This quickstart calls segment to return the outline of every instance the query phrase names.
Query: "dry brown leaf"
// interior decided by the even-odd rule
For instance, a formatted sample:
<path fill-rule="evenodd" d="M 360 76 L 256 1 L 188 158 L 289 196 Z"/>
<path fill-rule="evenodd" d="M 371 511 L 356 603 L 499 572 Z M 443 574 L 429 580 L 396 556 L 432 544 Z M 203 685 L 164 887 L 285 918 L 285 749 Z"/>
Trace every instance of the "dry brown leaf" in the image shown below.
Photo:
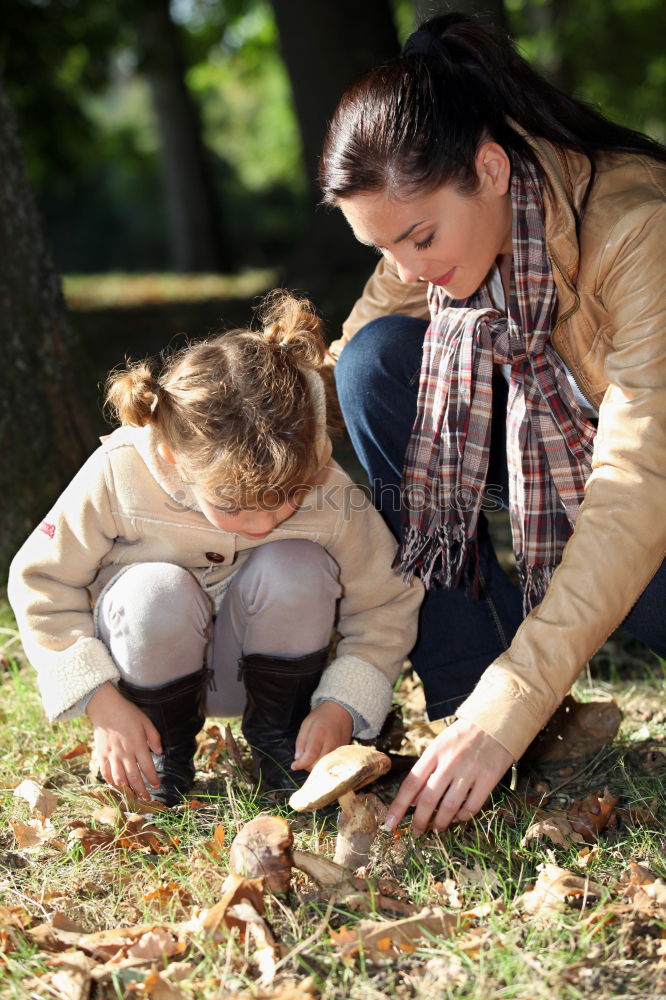
<path fill-rule="evenodd" d="M 104 805 L 93 813 L 92 818 L 95 822 L 105 826 L 109 826 L 115 828 L 123 822 L 123 816 L 117 805 Z"/>
<path fill-rule="evenodd" d="M 170 976 L 158 972 L 157 967 L 154 965 L 141 983 L 136 983 L 132 984 L 133 991 L 139 996 L 149 998 L 149 1000 L 186 1000 L 189 995 L 174 985 L 170 980 Z"/>
<path fill-rule="evenodd" d="M 214 935 L 221 928 L 225 933 L 235 926 L 244 931 L 243 922 L 234 918 L 233 914 L 228 917 L 228 912 L 230 908 L 242 902 L 247 902 L 259 913 L 263 911 L 264 905 L 264 897 L 263 878 L 255 879 L 250 879 L 237 875 L 229 875 L 223 884 L 222 889 L 223 894 L 219 902 L 212 907 L 203 911 L 195 921 L 193 929 L 199 929 L 208 934 Z"/>
<path fill-rule="evenodd" d="M 91 971 L 95 963 L 80 951 L 69 951 L 48 960 L 48 967 L 56 971 L 49 972 L 41 978 L 40 983 L 48 986 L 54 995 L 63 1000 L 87 1000 L 90 994 L 91 978 Z"/>
<path fill-rule="evenodd" d="M 597 844 L 591 847 L 587 846 L 580 850 L 577 857 L 577 863 L 581 868 L 585 868 L 598 859 L 599 855 L 599 848 Z"/>
<path fill-rule="evenodd" d="M 54 840 L 57 836 L 57 832 L 49 820 L 36 819 L 25 822 L 20 820 L 9 819 L 19 848 L 25 851 L 33 851 L 38 849 L 44 844 Z"/>
<path fill-rule="evenodd" d="M 575 759 L 596 753 L 605 745 L 613 740 L 617 734 L 623 715 L 614 700 L 595 702 L 579 703 L 568 694 L 547 725 L 538 735 L 524 754 L 523 760 L 562 761 Z"/>
<path fill-rule="evenodd" d="M 45 951 L 62 952 L 72 948 L 76 948 L 81 937 L 86 931 L 60 911 L 56 911 L 49 921 L 35 926 L 27 931 L 28 935 Z"/>
<path fill-rule="evenodd" d="M 565 817 L 556 815 L 550 815 L 530 825 L 521 841 L 521 845 L 525 847 L 533 839 L 540 840 L 547 838 L 554 844 L 567 847 L 570 840 L 581 844 L 585 842 L 584 838 L 574 830 L 570 822 Z"/>
<path fill-rule="evenodd" d="M 68 760 L 90 753 L 90 748 L 87 744 L 80 742 L 69 750 L 60 754 L 61 759 Z"/>
<path fill-rule="evenodd" d="M 576 800 L 567 811 L 567 816 L 573 828 L 584 837 L 587 842 L 594 842 L 599 833 L 608 825 L 613 825 L 615 818 L 614 808 L 619 797 L 611 794 L 606 787 L 602 797 L 592 794 L 588 795 L 582 800 Z"/>
<path fill-rule="evenodd" d="M 136 958 L 150 960 L 155 960 L 181 953 L 183 949 L 183 944 L 175 935 L 173 929 L 166 927 L 156 927 L 145 932 L 126 949 L 125 957 Z"/>
<path fill-rule="evenodd" d="M 276 944 L 270 929 L 263 918 L 250 903 L 244 901 L 229 907 L 225 920 L 231 918 L 244 928 L 245 936 L 250 938 L 254 946 L 251 953 L 251 958 L 259 970 L 261 986 L 270 986 L 275 978 L 279 956 Z"/>
<path fill-rule="evenodd" d="M 578 876 L 552 863 L 546 863 L 540 866 L 540 873 L 534 886 L 515 901 L 524 911 L 536 915 L 563 909 L 570 902 L 574 900 L 584 905 L 589 901 L 595 901 L 602 896 L 604 890 L 601 886 L 585 877 Z"/>
<path fill-rule="evenodd" d="M 88 934 L 81 935 L 78 942 L 78 947 L 101 962 L 117 963 L 128 959 L 145 960 L 149 961 L 182 953 L 187 947 L 186 941 L 180 937 L 181 927 L 165 924 L 131 926 L 128 927 L 111 928 Z"/>
<path fill-rule="evenodd" d="M 643 804 L 630 804 L 625 808 L 618 807 L 616 810 L 617 815 L 623 822 L 632 827 L 641 826 L 653 826 L 657 821 L 658 800 L 655 796 L 649 803 Z"/>
<path fill-rule="evenodd" d="M 449 878 L 441 882 L 436 882 L 432 887 L 433 894 L 438 897 L 443 904 L 454 909 L 461 909 L 464 905 L 464 900 L 460 894 L 458 885 L 455 880 Z"/>
<path fill-rule="evenodd" d="M 336 947 L 340 947 L 342 957 L 348 958 L 363 950 L 364 954 L 374 960 L 393 957 L 403 952 L 413 952 L 419 939 L 426 936 L 449 937 L 453 935 L 458 925 L 458 915 L 449 913 L 438 907 L 426 907 L 413 916 L 398 921 L 377 921 L 371 920 L 361 921 L 353 928 L 343 928 L 339 931 L 331 930 L 331 940 Z"/>
<path fill-rule="evenodd" d="M 212 839 L 204 844 L 205 848 L 214 858 L 218 858 L 222 856 L 224 852 L 225 830 L 224 825 L 220 824 L 214 830 Z"/>
<path fill-rule="evenodd" d="M 57 796 L 52 792 L 46 789 L 33 779 L 25 779 L 14 789 L 14 796 L 25 800 L 32 811 L 38 813 L 43 820 L 49 818 L 57 807 L 59 800 Z"/>
<path fill-rule="evenodd" d="M 68 842 L 71 844 L 76 842 L 80 843 L 86 856 L 97 850 L 112 849 L 115 847 L 115 833 L 92 829 L 80 821 L 76 821 L 69 835 Z"/>

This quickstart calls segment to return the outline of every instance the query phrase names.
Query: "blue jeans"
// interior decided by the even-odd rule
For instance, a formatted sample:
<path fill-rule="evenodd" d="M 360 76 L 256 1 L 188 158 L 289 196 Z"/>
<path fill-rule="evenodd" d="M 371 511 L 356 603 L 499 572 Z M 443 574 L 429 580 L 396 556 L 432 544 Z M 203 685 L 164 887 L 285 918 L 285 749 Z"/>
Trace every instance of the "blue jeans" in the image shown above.
<path fill-rule="evenodd" d="M 376 505 L 397 539 L 401 534 L 400 491 L 404 458 L 415 417 L 423 341 L 427 322 L 405 316 L 389 316 L 369 322 L 345 347 L 336 366 L 336 383 L 342 411 L 354 448 L 367 473 Z M 420 614 L 418 639 L 410 658 L 423 684 L 430 719 L 451 715 L 476 684 L 484 669 L 509 646 L 523 617 L 521 593 L 500 566 L 491 541 L 485 517 L 481 513 L 478 534 L 481 576 L 480 599 L 469 598 L 462 589 L 449 591 L 438 588 L 427 591 Z M 666 658 L 666 566 L 665 562 L 623 623 L 621 628 L 650 647 L 658 655 Z M 488 482 L 494 496 L 506 504 L 508 494 L 505 443 L 506 383 L 500 376 L 494 382 L 492 427 Z"/>

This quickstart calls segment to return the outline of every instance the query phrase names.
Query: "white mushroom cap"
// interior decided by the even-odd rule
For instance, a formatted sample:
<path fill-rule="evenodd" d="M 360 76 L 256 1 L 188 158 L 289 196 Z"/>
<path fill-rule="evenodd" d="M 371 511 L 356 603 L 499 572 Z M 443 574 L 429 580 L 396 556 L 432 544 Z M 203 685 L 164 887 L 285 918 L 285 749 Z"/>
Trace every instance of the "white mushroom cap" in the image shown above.
<path fill-rule="evenodd" d="M 391 766 L 390 758 L 374 748 L 355 744 L 342 746 L 323 756 L 314 766 L 303 786 L 292 794 L 288 804 L 296 811 L 304 811 L 315 810 L 329 804 L 347 793 L 370 783 L 389 770 Z"/>

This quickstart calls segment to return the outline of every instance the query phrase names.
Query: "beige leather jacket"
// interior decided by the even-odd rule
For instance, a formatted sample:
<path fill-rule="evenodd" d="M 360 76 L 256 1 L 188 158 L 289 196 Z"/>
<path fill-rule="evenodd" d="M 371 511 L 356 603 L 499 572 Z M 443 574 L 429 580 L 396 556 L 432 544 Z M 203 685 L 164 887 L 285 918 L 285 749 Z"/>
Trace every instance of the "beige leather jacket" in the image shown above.
<path fill-rule="evenodd" d="M 532 142 L 548 181 L 545 193 L 546 236 L 558 297 L 558 316 L 551 340 L 585 396 L 600 412 L 592 468 L 575 529 L 543 602 L 525 619 L 507 652 L 490 665 L 458 713 L 495 737 L 517 759 L 550 716 L 588 660 L 628 613 L 666 556 L 666 166 L 645 157 L 617 154 L 600 156 L 595 177 L 586 200 L 591 171 L 588 159 L 539 140 Z M 348 339 L 370 319 L 393 312 L 427 317 L 425 285 L 403 285 L 389 264 L 382 259 L 332 349 L 338 354 Z"/>

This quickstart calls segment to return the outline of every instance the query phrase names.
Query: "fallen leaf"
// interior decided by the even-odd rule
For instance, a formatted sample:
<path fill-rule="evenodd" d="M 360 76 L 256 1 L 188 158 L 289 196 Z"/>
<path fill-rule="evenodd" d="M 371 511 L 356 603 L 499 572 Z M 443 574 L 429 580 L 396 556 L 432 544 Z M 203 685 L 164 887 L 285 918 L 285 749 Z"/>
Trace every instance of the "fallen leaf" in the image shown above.
<path fill-rule="evenodd" d="M 557 815 L 550 815 L 530 825 L 521 841 L 521 845 L 525 847 L 532 839 L 541 840 L 546 838 L 557 845 L 567 847 L 571 841 L 581 844 L 585 842 L 583 837 L 573 829 L 572 825 L 565 817 Z"/>
<path fill-rule="evenodd" d="M 132 984 L 133 991 L 140 996 L 149 998 L 149 1000 L 186 1000 L 189 995 L 174 985 L 170 980 L 170 971 L 168 976 L 157 971 L 157 967 L 153 966 L 148 974 L 141 983 L 136 983 Z"/>
<path fill-rule="evenodd" d="M 42 819 L 46 819 L 50 817 L 58 805 L 59 800 L 56 795 L 39 784 L 33 779 L 26 779 L 18 785 L 14 791 L 14 796 L 18 798 L 22 798 L 26 801 L 33 812 L 38 812 Z"/>
<path fill-rule="evenodd" d="M 26 822 L 19 820 L 9 819 L 19 848 L 26 851 L 33 851 L 38 849 L 44 844 L 57 838 L 57 832 L 52 825 L 50 820 L 35 819 Z"/>
<path fill-rule="evenodd" d="M 630 803 L 626 808 L 618 807 L 616 810 L 618 817 L 625 823 L 630 826 L 651 826 L 657 823 L 658 798 L 654 797 L 649 803 L 644 804 L 636 804 Z"/>
<path fill-rule="evenodd" d="M 599 833 L 608 825 L 612 825 L 615 818 L 614 808 L 620 797 L 611 794 L 607 787 L 602 797 L 591 794 L 587 796 L 582 800 L 576 800 L 567 811 L 567 817 L 575 831 L 582 835 L 587 842 L 594 842 Z"/>
<path fill-rule="evenodd" d="M 598 859 L 599 855 L 599 849 L 598 845 L 591 846 L 593 847 L 585 846 L 578 854 L 577 859 L 578 867 L 585 868 Z"/>
<path fill-rule="evenodd" d="M 208 934 L 214 935 L 221 926 L 227 931 L 234 927 L 243 930 L 242 922 L 235 919 L 232 914 L 228 918 L 228 912 L 230 908 L 242 902 L 247 902 L 258 912 L 263 911 L 264 903 L 264 897 L 263 878 L 253 879 L 245 878 L 239 875 L 229 875 L 223 884 L 222 889 L 222 896 L 218 903 L 212 907 L 202 912 L 196 922 L 198 928 Z"/>
<path fill-rule="evenodd" d="M 85 930 L 60 911 L 56 911 L 48 922 L 41 923 L 27 931 L 28 935 L 37 943 L 42 950 L 52 952 L 63 952 L 76 947 Z"/>
<path fill-rule="evenodd" d="M 264 919 L 250 903 L 243 901 L 228 908 L 225 920 L 233 919 L 243 930 L 245 936 L 250 938 L 254 945 L 251 955 L 252 960 L 259 968 L 261 985 L 266 986 L 271 985 L 275 977 L 279 956 L 274 938 Z"/>
<path fill-rule="evenodd" d="M 441 901 L 445 905 L 455 909 L 461 909 L 464 905 L 464 901 L 460 894 L 458 885 L 454 880 L 449 878 L 441 882 L 436 882 L 432 887 L 432 891 Z"/>
<path fill-rule="evenodd" d="M 215 829 L 211 840 L 204 845 L 206 849 L 214 858 L 218 858 L 222 856 L 224 851 L 225 829 L 223 825 L 219 824 Z"/>
<path fill-rule="evenodd" d="M 339 931 L 331 930 L 331 939 L 334 945 L 340 948 L 342 957 L 348 958 L 362 950 L 365 955 L 373 960 L 393 957 L 403 952 L 414 952 L 415 942 L 424 937 L 449 937 L 453 935 L 458 925 L 458 917 L 437 907 L 426 907 L 414 916 L 395 921 L 379 921 L 369 920 L 361 921 L 353 928 L 343 928 Z"/>
<path fill-rule="evenodd" d="M 181 953 L 183 949 L 183 943 L 178 940 L 172 929 L 165 927 L 156 927 L 145 932 L 126 949 L 125 957 L 155 960 Z"/>
<path fill-rule="evenodd" d="M 95 963 L 80 951 L 70 951 L 51 958 L 48 963 L 49 968 L 56 971 L 49 972 L 41 978 L 40 983 L 44 986 L 48 986 L 50 991 L 61 1000 L 87 1000 L 90 994 L 91 978 L 91 971 Z"/>
<path fill-rule="evenodd" d="M 87 744 L 80 742 L 69 750 L 60 754 L 61 759 L 68 760 L 90 753 L 90 748 Z"/>
<path fill-rule="evenodd" d="M 614 700 L 579 703 L 568 694 L 547 725 L 536 737 L 523 756 L 523 760 L 560 761 L 575 759 L 596 753 L 605 745 L 613 740 L 617 734 L 622 718 L 622 713 Z"/>
<path fill-rule="evenodd" d="M 524 911 L 535 915 L 563 909 L 572 899 L 585 905 L 588 901 L 595 901 L 603 895 L 603 887 L 586 878 L 576 875 L 552 863 L 546 863 L 540 866 L 540 873 L 534 886 L 515 901 Z"/>

